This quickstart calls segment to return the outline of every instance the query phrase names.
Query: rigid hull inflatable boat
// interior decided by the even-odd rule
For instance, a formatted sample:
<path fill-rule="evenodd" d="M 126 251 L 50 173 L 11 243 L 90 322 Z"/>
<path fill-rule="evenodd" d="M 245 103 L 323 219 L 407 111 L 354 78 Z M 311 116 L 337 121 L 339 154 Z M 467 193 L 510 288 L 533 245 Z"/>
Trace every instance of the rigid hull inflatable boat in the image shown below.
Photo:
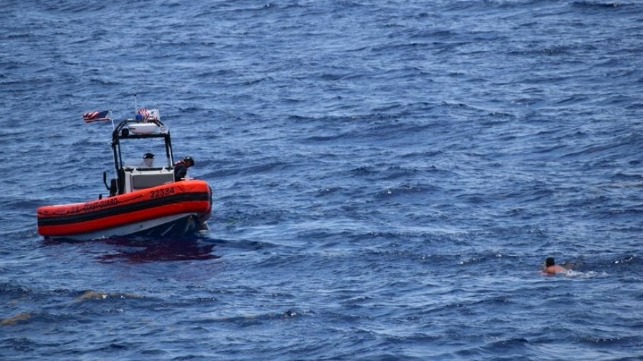
<path fill-rule="evenodd" d="M 47 238 L 60 238 L 85 240 L 118 236 L 183 237 L 207 229 L 206 221 L 211 214 L 212 202 L 212 190 L 205 181 L 190 179 L 175 180 L 173 155 L 170 132 L 158 117 L 143 119 L 137 119 L 128 119 L 121 122 L 112 132 L 112 147 L 116 172 L 116 178 L 107 183 L 107 174 L 103 173 L 103 181 L 109 192 L 109 197 L 83 203 L 43 206 L 38 209 L 38 233 Z M 128 142 L 162 142 L 160 150 L 165 153 L 164 165 L 160 167 L 126 165 L 123 144 Z"/>

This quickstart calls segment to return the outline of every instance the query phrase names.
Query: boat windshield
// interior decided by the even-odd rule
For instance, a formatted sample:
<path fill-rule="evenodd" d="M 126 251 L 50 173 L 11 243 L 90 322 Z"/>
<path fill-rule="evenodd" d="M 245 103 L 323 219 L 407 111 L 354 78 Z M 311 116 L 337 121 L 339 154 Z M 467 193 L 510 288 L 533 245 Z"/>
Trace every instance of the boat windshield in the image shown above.
<path fill-rule="evenodd" d="M 120 144 L 122 161 L 124 167 L 139 168 L 150 168 L 171 167 L 170 159 L 166 155 L 165 145 L 162 138 L 157 138 L 153 139 L 121 139 Z M 150 154 L 154 155 L 153 160 L 144 159 L 146 154 Z"/>

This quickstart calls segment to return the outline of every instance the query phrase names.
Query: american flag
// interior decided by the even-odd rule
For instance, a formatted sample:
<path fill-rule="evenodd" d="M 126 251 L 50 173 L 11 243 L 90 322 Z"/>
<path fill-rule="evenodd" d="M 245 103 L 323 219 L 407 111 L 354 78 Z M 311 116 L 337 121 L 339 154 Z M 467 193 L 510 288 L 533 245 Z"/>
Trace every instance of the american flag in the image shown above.
<path fill-rule="evenodd" d="M 90 123 L 100 121 L 110 121 L 111 119 L 109 116 L 109 112 L 108 110 L 106 111 L 100 111 L 88 112 L 83 114 L 83 119 L 86 123 Z"/>
<path fill-rule="evenodd" d="M 151 120 L 151 115 L 148 109 L 144 108 L 140 108 L 137 112 L 137 114 L 136 119 L 139 120 L 146 121 Z"/>
<path fill-rule="evenodd" d="M 136 119 L 142 121 L 146 122 L 151 121 L 160 120 L 159 113 L 158 109 L 152 109 L 140 108 L 137 112 Z"/>

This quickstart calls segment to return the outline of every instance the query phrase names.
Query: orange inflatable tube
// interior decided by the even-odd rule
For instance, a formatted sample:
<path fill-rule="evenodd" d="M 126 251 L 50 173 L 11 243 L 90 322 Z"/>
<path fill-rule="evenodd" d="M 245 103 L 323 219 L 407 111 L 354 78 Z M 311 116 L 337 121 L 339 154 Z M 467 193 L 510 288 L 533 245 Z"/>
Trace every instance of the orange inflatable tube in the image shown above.
<path fill-rule="evenodd" d="M 187 180 L 164 185 L 90 202 L 73 204 L 45 206 L 38 209 L 38 230 L 41 235 L 47 237 L 57 237 L 70 236 L 112 228 L 168 216 L 193 213 L 198 215 L 203 221 L 209 217 L 212 205 L 212 192 L 207 182 L 198 180 Z"/>

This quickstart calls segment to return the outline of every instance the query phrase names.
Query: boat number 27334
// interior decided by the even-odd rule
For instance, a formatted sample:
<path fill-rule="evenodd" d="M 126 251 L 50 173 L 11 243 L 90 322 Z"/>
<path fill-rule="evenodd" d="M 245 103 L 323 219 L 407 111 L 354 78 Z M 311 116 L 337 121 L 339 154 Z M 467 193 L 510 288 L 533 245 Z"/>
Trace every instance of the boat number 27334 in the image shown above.
<path fill-rule="evenodd" d="M 165 197 L 171 195 L 173 195 L 175 192 L 174 188 L 162 188 L 164 189 L 152 190 L 151 193 L 151 197 L 152 199 Z"/>

